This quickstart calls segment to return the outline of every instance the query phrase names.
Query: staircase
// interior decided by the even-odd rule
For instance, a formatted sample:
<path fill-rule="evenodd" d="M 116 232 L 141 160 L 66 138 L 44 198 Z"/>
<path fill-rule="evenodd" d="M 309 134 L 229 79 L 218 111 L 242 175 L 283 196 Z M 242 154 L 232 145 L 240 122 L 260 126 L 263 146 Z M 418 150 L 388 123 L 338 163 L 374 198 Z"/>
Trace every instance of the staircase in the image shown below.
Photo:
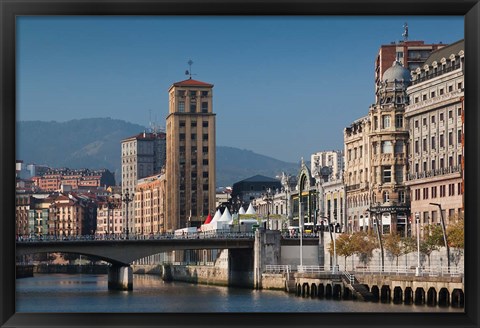
<path fill-rule="evenodd" d="M 353 294 L 354 294 L 359 298 L 365 301 L 372 301 L 374 297 L 372 293 L 362 284 L 357 280 L 355 276 L 348 273 L 348 272 L 344 271 L 342 275 L 342 279 L 347 285 L 351 287 Z"/>

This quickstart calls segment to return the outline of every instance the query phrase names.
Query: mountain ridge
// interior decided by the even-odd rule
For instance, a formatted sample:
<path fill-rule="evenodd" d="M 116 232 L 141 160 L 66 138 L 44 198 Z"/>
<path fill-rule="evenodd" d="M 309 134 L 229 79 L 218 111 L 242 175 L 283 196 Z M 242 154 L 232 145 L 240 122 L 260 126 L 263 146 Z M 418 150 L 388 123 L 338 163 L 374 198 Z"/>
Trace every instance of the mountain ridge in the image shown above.
<path fill-rule="evenodd" d="M 121 156 L 120 141 L 129 137 L 148 130 L 146 127 L 121 120 L 107 117 L 99 118 L 76 119 L 64 122 L 50 121 L 17 121 L 16 155 L 18 160 L 22 160 L 26 163 L 44 164 L 52 167 L 87 168 L 96 169 L 105 168 L 115 173 L 116 183 L 119 184 L 121 173 Z M 227 146 L 216 146 L 217 186 L 230 186 L 234 183 L 257 174 L 274 177 L 284 171 L 290 174 L 296 174 L 299 164 L 286 162 L 248 150 Z"/>

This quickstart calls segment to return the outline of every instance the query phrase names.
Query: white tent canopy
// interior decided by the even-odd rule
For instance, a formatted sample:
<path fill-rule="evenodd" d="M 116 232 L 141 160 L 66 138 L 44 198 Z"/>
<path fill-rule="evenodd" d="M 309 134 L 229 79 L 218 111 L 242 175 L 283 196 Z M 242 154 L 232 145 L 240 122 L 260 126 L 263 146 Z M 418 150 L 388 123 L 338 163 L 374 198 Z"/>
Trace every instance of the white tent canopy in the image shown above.
<path fill-rule="evenodd" d="M 222 214 L 220 210 L 221 209 L 218 209 L 213 218 L 211 222 L 209 223 L 211 224 L 216 222 L 221 218 Z"/>
<path fill-rule="evenodd" d="M 251 203 L 250 204 L 247 210 L 246 214 L 256 214 L 256 212 L 253 207 Z"/>
<path fill-rule="evenodd" d="M 243 207 L 241 206 L 238 212 L 238 214 L 242 215 L 245 214 L 245 211 Z"/>
<path fill-rule="evenodd" d="M 221 217 L 218 221 L 221 222 L 230 222 L 232 219 L 232 217 L 228 209 L 229 208 L 225 208 L 225 209 Z"/>

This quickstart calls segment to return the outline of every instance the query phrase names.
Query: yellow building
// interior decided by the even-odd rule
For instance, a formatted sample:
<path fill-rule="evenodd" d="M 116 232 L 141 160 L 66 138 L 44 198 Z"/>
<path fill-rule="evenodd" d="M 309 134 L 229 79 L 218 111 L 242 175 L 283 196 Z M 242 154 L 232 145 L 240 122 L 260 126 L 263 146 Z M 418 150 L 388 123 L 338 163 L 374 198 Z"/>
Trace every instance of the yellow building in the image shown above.
<path fill-rule="evenodd" d="M 215 153 L 216 149 L 215 134 L 215 114 L 213 113 L 212 92 L 213 85 L 208 83 L 194 80 L 190 79 L 175 83 L 169 88 L 169 113 L 167 117 L 166 128 L 167 135 L 166 184 L 167 195 L 166 204 L 166 214 L 165 231 L 171 231 L 189 226 L 200 226 L 210 212 L 215 209 Z"/>

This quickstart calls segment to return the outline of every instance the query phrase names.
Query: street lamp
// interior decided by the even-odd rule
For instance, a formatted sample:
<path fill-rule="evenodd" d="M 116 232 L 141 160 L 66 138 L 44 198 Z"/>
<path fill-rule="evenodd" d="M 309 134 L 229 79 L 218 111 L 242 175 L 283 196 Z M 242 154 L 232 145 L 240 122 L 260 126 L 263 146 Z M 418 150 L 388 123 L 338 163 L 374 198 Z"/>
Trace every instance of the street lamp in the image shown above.
<path fill-rule="evenodd" d="M 128 209 L 129 203 L 133 200 L 134 196 L 134 195 L 133 191 L 130 195 L 128 188 L 127 187 L 125 195 L 123 196 L 122 201 L 125 202 L 126 206 L 126 238 L 128 241 L 129 237 L 129 228 Z"/>
<path fill-rule="evenodd" d="M 420 276 L 421 275 L 420 258 L 420 228 L 419 223 L 420 221 L 419 214 L 417 211 L 415 214 L 416 223 L 417 235 L 417 261 L 416 276 Z"/>
<path fill-rule="evenodd" d="M 379 213 L 377 212 L 374 219 L 376 224 L 377 230 L 377 237 L 379 241 L 381 253 L 381 270 L 383 273 L 384 269 L 384 253 L 383 246 L 380 229 L 380 221 L 377 216 L 378 216 Z"/>
<path fill-rule="evenodd" d="M 272 195 L 273 196 L 272 190 L 269 188 L 268 188 L 263 196 L 263 200 L 267 202 L 267 230 L 270 229 L 269 218 L 270 212 L 270 208 L 269 204 L 273 201 Z"/>
<path fill-rule="evenodd" d="M 336 231 L 334 231 L 335 233 L 335 237 L 333 236 L 332 231 L 333 230 L 335 229 L 334 225 L 331 223 L 330 216 L 327 216 L 328 224 L 330 235 L 330 237 L 333 241 L 333 246 L 334 250 L 333 259 L 332 273 L 334 274 L 338 273 L 337 259 L 336 252 Z"/>
<path fill-rule="evenodd" d="M 446 248 L 447 258 L 447 272 L 450 272 L 450 253 L 448 244 L 447 239 L 446 229 L 441 204 L 437 203 L 430 203 L 430 205 L 437 206 L 439 207 L 440 212 L 441 224 L 444 242 Z"/>

